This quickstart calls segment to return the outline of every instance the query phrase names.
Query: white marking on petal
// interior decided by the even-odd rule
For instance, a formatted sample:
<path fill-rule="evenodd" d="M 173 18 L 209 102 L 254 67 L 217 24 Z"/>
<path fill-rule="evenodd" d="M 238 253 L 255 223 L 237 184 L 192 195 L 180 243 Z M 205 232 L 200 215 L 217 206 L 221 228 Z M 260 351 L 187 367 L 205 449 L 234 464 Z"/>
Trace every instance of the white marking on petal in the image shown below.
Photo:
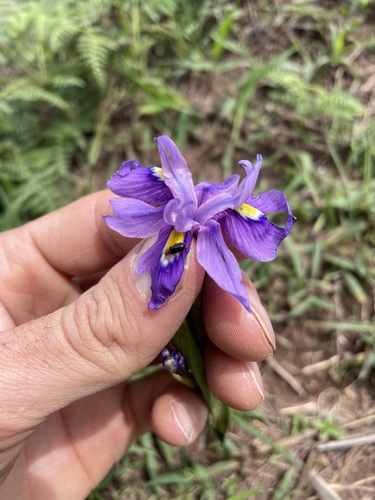
<path fill-rule="evenodd" d="M 157 179 L 163 181 L 164 183 L 165 179 L 164 176 L 160 167 L 151 167 L 150 169 L 152 173 Z"/>
<path fill-rule="evenodd" d="M 247 204 L 241 204 L 240 206 L 236 208 L 236 210 L 242 217 L 246 219 L 250 219 L 255 221 L 259 221 L 264 214 L 259 210 Z"/>

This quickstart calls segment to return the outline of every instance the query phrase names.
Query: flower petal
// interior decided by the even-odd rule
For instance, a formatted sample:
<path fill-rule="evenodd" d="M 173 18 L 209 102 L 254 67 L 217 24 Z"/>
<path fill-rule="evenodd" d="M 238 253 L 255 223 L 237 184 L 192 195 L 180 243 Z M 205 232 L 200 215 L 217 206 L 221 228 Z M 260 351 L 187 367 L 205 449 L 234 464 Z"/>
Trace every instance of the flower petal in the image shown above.
<path fill-rule="evenodd" d="M 264 213 L 269 213 L 281 211 L 287 212 L 291 216 L 291 210 L 284 193 L 280 191 L 274 190 L 268 190 L 270 191 L 260 192 L 257 196 L 253 196 L 245 202 L 248 203 L 255 208 L 256 208 Z"/>
<path fill-rule="evenodd" d="M 151 204 L 163 204 L 169 201 L 173 196 L 170 190 L 165 184 L 161 169 L 157 167 L 142 167 L 138 161 L 134 160 L 128 160 L 122 164 L 118 172 L 112 176 L 108 183 L 109 189 L 117 195 L 131 198 L 135 198 Z"/>
<path fill-rule="evenodd" d="M 233 175 L 221 184 L 217 185 L 206 183 L 196 186 L 199 201 L 200 201 L 195 218 L 201 224 L 205 224 L 207 220 L 224 211 L 230 208 L 234 209 L 244 203 L 247 199 L 251 197 L 258 177 L 262 162 L 262 156 L 258 154 L 256 163 L 254 167 L 249 161 L 243 160 L 238 163 L 245 168 L 247 174 L 238 187 L 236 184 L 240 176 Z M 202 193 L 203 189 L 206 192 Z"/>
<path fill-rule="evenodd" d="M 242 215 L 236 210 L 229 209 L 220 215 L 219 220 L 227 237 L 230 241 L 242 254 L 248 258 L 264 262 L 275 259 L 277 249 L 281 242 L 290 233 L 290 227 L 281 228 L 270 222 L 265 215 L 259 214 L 249 217 Z"/>
<path fill-rule="evenodd" d="M 202 204 L 209 199 L 218 194 L 224 190 L 227 192 L 235 190 L 237 188 L 240 176 L 236 174 L 231 176 L 219 184 L 217 184 L 210 182 L 202 182 L 195 186 L 195 189 L 198 201 L 198 205 Z"/>
<path fill-rule="evenodd" d="M 171 226 L 164 225 L 160 232 L 157 240 L 141 257 L 137 266 L 137 273 L 140 274 L 149 270 L 151 274 L 151 300 L 147 306 L 151 309 L 159 309 L 164 303 L 174 292 L 180 280 L 184 270 L 186 257 L 190 249 L 192 238 L 192 233 L 177 233 Z"/>
<path fill-rule="evenodd" d="M 111 206 L 116 215 L 108 215 L 103 217 L 110 228 L 127 237 L 145 238 L 156 234 L 164 223 L 163 216 L 163 206 L 159 207 L 153 207 L 139 200 L 128 198 L 115 198 L 110 200 Z"/>
<path fill-rule="evenodd" d="M 177 231 L 182 232 L 186 232 L 190 230 L 196 223 L 191 217 L 192 210 L 194 210 L 194 205 L 193 201 L 189 200 L 183 205 L 178 199 L 174 199 L 169 201 L 165 207 L 164 214 L 164 218 L 165 222 L 171 226 L 174 226 Z"/>
<path fill-rule="evenodd" d="M 195 217 L 196 221 L 203 225 L 210 219 L 216 215 L 230 208 L 236 208 L 237 198 L 230 193 L 225 192 L 221 192 L 209 198 L 203 203 L 197 209 Z"/>
<path fill-rule="evenodd" d="M 288 214 L 288 218 L 285 224 L 284 229 L 284 238 L 289 234 L 292 228 L 293 222 L 296 219 L 293 215 L 289 204 L 284 193 L 280 191 L 274 190 L 270 190 L 268 191 L 259 193 L 256 197 L 252 197 L 250 204 L 255 208 L 265 213 L 285 212 Z"/>
<path fill-rule="evenodd" d="M 237 206 L 245 202 L 251 195 L 255 187 L 258 177 L 262 163 L 262 156 L 258 153 L 256 163 L 254 167 L 252 165 L 249 161 L 245 160 L 241 160 L 238 165 L 242 165 L 245 169 L 247 175 L 243 180 L 239 186 L 240 195 L 238 201 Z"/>
<path fill-rule="evenodd" d="M 190 213 L 191 211 L 190 217 L 193 218 L 197 203 L 192 176 L 185 159 L 181 154 L 177 147 L 172 140 L 165 136 L 157 137 L 158 144 L 158 148 L 161 161 L 163 175 L 165 179 L 165 183 L 170 189 L 176 199 L 180 200 L 181 204 L 184 205 L 189 201 L 191 208 Z"/>
<path fill-rule="evenodd" d="M 242 277 L 241 271 L 237 261 L 232 253 L 228 248 L 223 238 L 219 223 L 214 220 L 209 220 L 206 225 L 201 227 L 198 233 L 197 240 L 197 260 L 211 278 L 223 289 L 231 294 L 240 301 L 250 313 L 250 309 L 248 294 L 245 285 L 241 283 Z"/>

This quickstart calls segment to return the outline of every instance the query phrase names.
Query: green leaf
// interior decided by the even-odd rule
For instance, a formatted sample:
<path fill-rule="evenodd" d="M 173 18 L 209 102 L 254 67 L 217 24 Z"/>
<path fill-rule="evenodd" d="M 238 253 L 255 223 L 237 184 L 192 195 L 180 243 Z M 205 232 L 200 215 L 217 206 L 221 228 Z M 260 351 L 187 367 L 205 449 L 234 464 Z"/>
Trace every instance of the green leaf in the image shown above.
<path fill-rule="evenodd" d="M 212 395 L 206 380 L 204 364 L 203 358 L 199 347 L 195 337 L 192 333 L 186 320 L 185 320 L 172 340 L 173 345 L 182 353 L 198 387 L 200 390 L 209 410 L 212 422 L 212 429 L 219 439 L 223 440 L 229 424 L 230 414 L 229 408 Z"/>

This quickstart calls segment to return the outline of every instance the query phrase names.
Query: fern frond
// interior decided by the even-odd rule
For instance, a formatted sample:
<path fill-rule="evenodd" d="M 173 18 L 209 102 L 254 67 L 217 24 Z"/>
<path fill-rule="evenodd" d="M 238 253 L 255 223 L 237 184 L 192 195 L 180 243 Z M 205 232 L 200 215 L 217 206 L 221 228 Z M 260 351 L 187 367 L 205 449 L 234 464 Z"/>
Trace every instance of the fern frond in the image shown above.
<path fill-rule="evenodd" d="M 59 75 L 55 75 L 57 76 L 50 76 L 49 81 L 49 82 L 53 87 L 57 88 L 78 87 L 82 88 L 86 85 L 84 81 L 80 78 L 73 76 Z"/>
<path fill-rule="evenodd" d="M 178 3 L 174 0 L 164 0 L 161 3 L 160 0 L 150 0 L 147 2 L 142 2 L 142 10 L 145 15 L 151 20 L 155 22 L 159 20 L 161 16 L 172 17 L 175 13 L 178 8 Z"/>
<path fill-rule="evenodd" d="M 272 93 L 273 98 L 292 107 L 298 112 L 300 116 L 311 117 L 328 117 L 333 120 L 338 119 L 343 119 L 352 122 L 356 116 L 364 116 L 366 109 L 364 105 L 357 99 L 343 90 L 334 88 L 328 92 L 322 86 L 312 84 L 303 80 L 301 76 L 297 74 L 298 67 L 286 69 L 278 68 L 268 74 L 268 81 L 275 87 L 281 87 L 284 93 L 276 92 Z"/>
<path fill-rule="evenodd" d="M 77 42 L 77 48 L 78 54 L 83 63 L 91 72 L 97 84 L 100 88 L 104 88 L 106 83 L 107 76 L 105 70 L 106 65 L 108 61 L 108 54 L 116 48 L 116 44 L 110 39 L 98 33 L 92 31 L 87 33 L 80 35 Z"/>
<path fill-rule="evenodd" d="M 40 101 L 47 103 L 53 107 L 63 110 L 67 112 L 71 112 L 71 107 L 64 99 L 55 93 L 38 86 L 27 78 L 22 78 L 15 81 L 9 85 L 0 92 L 0 98 L 7 102 L 20 101 L 31 103 Z"/>

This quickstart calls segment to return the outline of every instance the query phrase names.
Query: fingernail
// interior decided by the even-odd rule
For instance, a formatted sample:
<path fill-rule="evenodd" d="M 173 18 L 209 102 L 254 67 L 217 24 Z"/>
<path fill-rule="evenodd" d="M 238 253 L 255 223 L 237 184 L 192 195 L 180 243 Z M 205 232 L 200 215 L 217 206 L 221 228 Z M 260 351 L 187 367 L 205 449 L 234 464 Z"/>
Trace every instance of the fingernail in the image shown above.
<path fill-rule="evenodd" d="M 189 444 L 193 440 L 198 422 L 198 419 L 192 406 L 183 402 L 179 400 L 173 400 L 170 404 L 171 412 L 172 410 L 173 417 L 176 423 L 185 437 Z"/>
<path fill-rule="evenodd" d="M 275 336 L 271 322 L 267 313 L 260 301 L 256 297 L 252 296 L 250 302 L 251 309 L 251 313 L 254 317 L 259 325 L 264 337 L 274 351 L 276 347 L 276 343 Z"/>
<path fill-rule="evenodd" d="M 141 241 L 136 248 L 136 251 L 131 261 L 131 270 L 136 286 L 138 293 L 148 304 L 151 299 L 151 277 L 150 272 L 145 272 L 141 274 L 137 274 L 137 265 L 141 256 L 156 242 L 157 236 Z"/>
<path fill-rule="evenodd" d="M 261 400 L 265 399 L 264 398 L 263 383 L 261 375 L 258 366 L 255 362 L 248 362 L 244 364 L 247 366 L 247 371 L 246 375 L 247 375 L 249 380 L 252 385 L 256 389 L 259 394 Z"/>

